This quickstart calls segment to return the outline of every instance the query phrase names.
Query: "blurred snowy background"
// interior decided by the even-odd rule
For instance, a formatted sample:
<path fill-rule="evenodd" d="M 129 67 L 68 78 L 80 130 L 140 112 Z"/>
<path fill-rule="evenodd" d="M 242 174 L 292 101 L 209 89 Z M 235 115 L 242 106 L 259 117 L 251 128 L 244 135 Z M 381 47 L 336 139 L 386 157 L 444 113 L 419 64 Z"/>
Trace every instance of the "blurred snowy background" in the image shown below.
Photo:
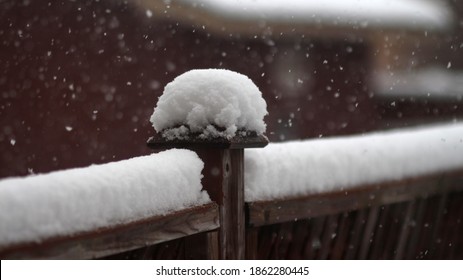
<path fill-rule="evenodd" d="M 438 122 L 456 122 L 463 117 L 463 55 L 463 2 L 455 0 L 352 0 L 309 1 L 165 0 L 25 1 L 0 1 L 0 177 L 16 176 L 119 160 L 150 153 L 144 141 L 155 132 L 148 121 L 154 107 L 166 84 L 182 73 L 195 68 L 225 68 L 245 74 L 252 79 L 262 92 L 268 104 L 267 135 L 272 142 L 350 134 Z"/>

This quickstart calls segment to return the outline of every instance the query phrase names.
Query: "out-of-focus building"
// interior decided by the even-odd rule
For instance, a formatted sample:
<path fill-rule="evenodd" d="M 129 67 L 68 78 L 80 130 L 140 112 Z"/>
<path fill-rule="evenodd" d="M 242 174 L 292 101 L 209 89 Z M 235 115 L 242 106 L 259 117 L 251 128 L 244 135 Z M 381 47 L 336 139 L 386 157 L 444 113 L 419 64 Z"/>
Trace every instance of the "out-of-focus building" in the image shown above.
<path fill-rule="evenodd" d="M 459 52 L 461 5 L 452 2 L 424 0 L 373 1 L 369 0 L 307 1 L 142 0 L 120 1 L 116 0 L 44 2 L 43 1 L 4 1 L 0 3 L 0 177 L 47 171 L 116 160 L 149 153 L 144 141 L 154 133 L 148 120 L 164 86 L 179 74 L 194 68 L 226 68 L 248 75 L 261 89 L 268 104 L 267 135 L 273 141 L 351 134 L 429 121 L 459 118 L 463 113 L 457 97 L 435 105 L 433 98 L 418 102 L 405 96 L 406 88 L 414 78 L 410 76 L 432 67 L 443 67 L 446 79 L 455 74 L 454 69 L 463 67 Z M 420 86 L 412 85 L 411 92 L 423 92 Z M 450 92 L 441 86 L 437 91 Z"/>

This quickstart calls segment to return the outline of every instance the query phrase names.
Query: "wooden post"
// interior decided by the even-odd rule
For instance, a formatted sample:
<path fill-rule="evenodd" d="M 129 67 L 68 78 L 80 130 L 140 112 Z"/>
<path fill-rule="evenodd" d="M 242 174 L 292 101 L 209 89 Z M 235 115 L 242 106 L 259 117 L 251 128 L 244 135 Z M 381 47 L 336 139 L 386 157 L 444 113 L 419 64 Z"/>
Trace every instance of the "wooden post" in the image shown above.
<path fill-rule="evenodd" d="M 263 147 L 267 145 L 269 140 L 264 136 L 258 136 L 247 133 L 248 136 L 242 137 L 235 137 L 231 139 L 225 139 L 217 138 L 210 140 L 206 140 L 195 137 L 190 137 L 189 140 L 175 140 L 169 141 L 159 136 L 152 137 L 148 141 L 148 146 L 154 149 L 179 148 L 186 148 L 195 151 L 205 164 L 203 172 L 204 177 L 202 181 L 203 186 L 213 201 L 219 205 L 220 215 L 220 227 L 218 231 L 218 247 L 208 243 L 207 248 L 217 248 L 219 252 L 209 252 L 210 259 L 218 256 L 221 259 L 245 259 L 245 226 L 244 193 L 244 149 Z M 210 238 L 209 243 L 217 241 L 215 238 Z"/>

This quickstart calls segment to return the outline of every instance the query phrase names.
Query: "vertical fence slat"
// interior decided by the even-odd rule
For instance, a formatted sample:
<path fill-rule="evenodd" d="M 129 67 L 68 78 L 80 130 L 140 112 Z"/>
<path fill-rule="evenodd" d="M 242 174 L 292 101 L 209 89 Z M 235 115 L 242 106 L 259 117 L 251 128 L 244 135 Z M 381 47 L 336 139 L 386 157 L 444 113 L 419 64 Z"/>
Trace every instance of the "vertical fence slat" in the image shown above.
<path fill-rule="evenodd" d="M 310 225 L 310 220 L 302 220 L 293 223 L 294 225 L 292 230 L 293 234 L 293 238 L 291 243 L 287 257 L 289 259 L 302 259 L 303 257 L 303 250 L 305 246 L 305 242 L 306 238 L 309 233 Z"/>
<path fill-rule="evenodd" d="M 397 242 L 398 236 L 397 236 L 400 229 L 401 222 L 403 218 L 403 208 L 404 203 L 395 203 L 397 204 L 392 204 L 385 207 L 390 208 L 388 217 L 387 218 L 387 225 L 384 230 L 386 238 L 384 241 L 382 252 L 378 258 L 381 259 L 392 259 L 395 255 L 395 250 Z"/>
<path fill-rule="evenodd" d="M 447 196 L 448 195 L 444 194 L 439 197 L 439 198 L 434 220 L 433 224 L 433 228 L 431 238 L 431 242 L 432 246 L 430 248 L 429 257 L 432 258 L 436 258 L 436 252 L 438 247 L 441 246 L 441 242 L 442 242 L 440 235 L 440 229 L 442 222 L 444 214 L 447 201 Z"/>
<path fill-rule="evenodd" d="M 370 250 L 375 227 L 378 218 L 379 208 L 380 207 L 375 206 L 371 208 L 370 208 L 368 217 L 364 232 L 363 233 L 363 238 L 360 249 L 359 258 L 360 259 L 366 259 Z"/>
<path fill-rule="evenodd" d="M 448 211 L 451 211 L 453 220 L 453 225 L 450 226 L 455 230 L 449 231 L 452 235 L 450 240 L 453 246 L 449 249 L 449 253 L 447 257 L 449 259 L 463 259 L 463 241 L 461 237 L 463 234 L 463 203 L 461 202 L 463 199 L 463 194 L 459 193 L 453 193 L 451 198 L 453 207 Z"/>
<path fill-rule="evenodd" d="M 362 238 L 362 235 L 363 229 L 366 223 L 366 219 L 367 209 L 364 209 L 356 211 L 355 218 L 352 230 L 351 231 L 349 236 L 347 250 L 345 255 L 345 259 L 353 259 L 357 258 L 357 256 Z"/>
<path fill-rule="evenodd" d="M 308 235 L 304 251 L 304 259 L 316 259 L 317 253 L 320 249 L 321 245 L 321 236 L 325 222 L 326 218 L 324 217 L 319 217 L 311 219 L 311 227 L 309 232 Z"/>
<path fill-rule="evenodd" d="M 383 251 L 384 249 L 385 242 L 384 241 L 385 231 L 387 230 L 387 226 L 389 215 L 390 207 L 388 206 L 381 206 L 380 209 L 379 217 L 377 225 L 375 231 L 375 235 L 372 244 L 371 248 L 370 259 L 380 259 Z"/>
<path fill-rule="evenodd" d="M 253 228 L 255 227 L 246 229 L 246 249 L 245 247 L 246 252 L 245 255 L 246 259 L 253 260 L 258 259 L 258 240 L 259 228 Z"/>
<path fill-rule="evenodd" d="M 415 211 L 415 201 L 410 201 L 412 202 L 407 203 L 404 219 L 402 223 L 398 241 L 396 249 L 395 259 L 403 259 L 404 257 L 405 250 L 406 244 L 408 241 L 409 234 L 410 230 L 410 223 Z"/>
<path fill-rule="evenodd" d="M 336 237 L 336 233 L 338 228 L 338 221 L 339 215 L 330 215 L 327 220 L 325 224 L 324 231 L 322 236 L 320 253 L 318 259 L 328 259 L 331 253 L 331 250 L 334 238 Z"/>
<path fill-rule="evenodd" d="M 259 249 L 260 259 L 271 259 L 272 253 L 274 250 L 275 245 L 277 237 L 276 231 L 278 230 L 279 226 L 277 223 L 276 225 L 272 225 L 267 227 L 262 228 L 259 235 Z"/>
<path fill-rule="evenodd" d="M 407 247 L 406 252 L 404 256 L 405 259 L 416 259 L 418 254 L 417 250 L 418 242 L 422 233 L 424 222 L 423 223 L 424 218 L 424 214 L 427 200 L 425 199 L 418 199 L 417 202 L 415 215 L 411 225 L 410 226 L 410 237 L 407 243 Z"/>
<path fill-rule="evenodd" d="M 292 234 L 293 224 L 291 223 L 285 223 L 281 224 L 280 229 L 278 235 L 278 244 L 276 254 L 276 258 L 279 259 L 287 259 L 287 256 L 289 252 L 290 245 L 293 239 Z"/>
<path fill-rule="evenodd" d="M 219 238 L 218 231 L 214 231 L 207 233 L 207 259 L 212 260 L 218 260 L 219 258 Z"/>
<path fill-rule="evenodd" d="M 352 222 L 352 213 L 350 212 L 345 212 L 347 213 L 340 214 L 340 220 L 338 228 L 337 234 L 334 240 L 334 245 L 332 251 L 331 259 L 341 259 L 343 255 L 347 248 L 348 242 L 349 233 Z"/>

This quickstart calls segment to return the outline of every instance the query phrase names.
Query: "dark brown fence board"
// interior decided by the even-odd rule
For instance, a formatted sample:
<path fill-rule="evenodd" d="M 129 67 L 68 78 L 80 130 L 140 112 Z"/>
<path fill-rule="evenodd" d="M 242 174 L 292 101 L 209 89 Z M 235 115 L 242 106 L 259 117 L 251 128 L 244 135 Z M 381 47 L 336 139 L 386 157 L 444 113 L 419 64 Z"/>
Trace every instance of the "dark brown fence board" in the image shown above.
<path fill-rule="evenodd" d="M 336 233 L 334 246 L 332 250 L 332 254 L 331 259 L 342 259 L 344 254 L 347 249 L 347 242 L 349 235 L 350 230 L 353 221 L 352 214 L 353 213 L 347 212 L 340 214 L 340 218 L 338 230 Z"/>
<path fill-rule="evenodd" d="M 36 243 L 22 244 L 0 249 L 0 259 L 40 259 L 44 258 L 59 259 L 81 259 L 98 258 L 155 244 L 190 235 L 201 232 L 213 230 L 219 227 L 218 220 L 218 206 L 214 203 L 183 210 L 164 216 L 158 216 L 124 225 L 93 231 L 70 237 L 59 237 L 47 240 L 40 243 Z"/>
<path fill-rule="evenodd" d="M 199 134 L 195 135 L 191 135 L 186 139 L 179 139 L 167 140 L 159 134 L 157 134 L 149 138 L 147 142 L 148 147 L 156 150 L 161 149 L 180 148 L 197 150 L 198 149 L 206 149 L 210 151 L 216 149 L 235 149 L 258 148 L 262 148 L 269 144 L 267 137 L 260 135 L 253 135 L 256 134 L 248 131 L 249 135 L 243 137 L 243 136 L 238 135 L 230 139 L 220 137 L 211 139 L 199 137 Z"/>
<path fill-rule="evenodd" d="M 161 259 L 168 260 L 185 259 L 185 238 L 180 238 L 174 240 L 168 241 L 154 245 L 141 248 L 129 251 L 125 251 L 121 253 L 109 255 L 99 259 L 114 260 L 142 260 Z"/>
<path fill-rule="evenodd" d="M 452 245 L 449 249 L 449 254 L 448 259 L 463 259 L 463 238 L 461 238 L 463 235 L 463 194 L 459 193 L 453 195 L 451 199 L 452 203 L 452 207 L 450 209 L 450 213 L 455 213 L 450 219 L 450 223 L 449 227 L 455 230 L 449 231 L 447 232 L 451 235 L 450 237 L 450 241 Z"/>
<path fill-rule="evenodd" d="M 350 231 L 347 248 L 347 251 L 345 255 L 345 259 L 354 259 L 357 257 L 360 246 L 360 244 L 362 237 L 361 233 L 363 232 L 363 229 L 366 223 L 366 218 L 368 213 L 368 209 L 361 209 L 355 212 L 355 218 L 353 226 L 351 231 Z"/>
<path fill-rule="evenodd" d="M 359 259 L 367 259 L 368 254 L 373 240 L 374 235 L 374 231 L 378 217 L 379 213 L 379 207 L 375 206 L 375 207 L 370 208 L 365 228 L 364 229 L 362 241 L 360 245 Z"/>
<path fill-rule="evenodd" d="M 258 236 L 259 228 L 250 228 L 246 229 L 246 237 L 245 235 L 246 241 L 246 249 L 245 247 L 246 252 L 245 254 L 246 259 L 253 260 L 258 259 Z"/>
<path fill-rule="evenodd" d="M 453 240 L 453 234 L 458 231 L 458 226 L 456 222 L 458 218 L 455 214 L 458 209 L 454 207 L 454 198 L 450 195 L 446 195 L 446 204 L 444 210 L 442 219 L 442 223 L 439 230 L 439 239 L 441 239 L 441 244 L 437 248 L 435 257 L 438 259 L 447 259 L 452 258 L 453 252 L 456 244 Z M 451 230 L 445 230 L 449 228 Z"/>
<path fill-rule="evenodd" d="M 453 173 L 436 174 L 432 176 L 427 176 L 382 184 L 353 188 L 348 190 L 309 195 L 304 197 L 291 198 L 269 201 L 254 202 L 248 203 L 249 223 L 250 226 L 260 226 L 275 223 L 279 223 L 312 217 L 335 214 L 347 211 L 355 210 L 367 207 L 383 205 L 412 200 L 417 198 L 430 196 L 436 194 L 443 193 L 455 190 L 463 190 L 463 184 L 459 183 L 463 179 L 462 172 L 457 172 L 458 176 L 453 176 Z"/>
<path fill-rule="evenodd" d="M 386 224 L 385 233 L 386 238 L 385 240 L 383 249 L 379 257 L 381 259 L 393 259 L 395 254 L 396 244 L 397 244 L 398 236 L 403 218 L 403 213 L 406 202 L 393 204 L 384 207 L 390 208 L 389 213 Z"/>
<path fill-rule="evenodd" d="M 293 235 L 292 237 L 293 231 L 292 232 L 293 227 L 293 223 L 282 223 L 280 227 L 277 240 L 277 244 L 275 254 L 276 259 L 287 259 L 287 256 L 289 252 L 290 245 L 293 240 Z"/>
<path fill-rule="evenodd" d="M 423 223 L 421 228 L 420 237 L 418 241 L 417 248 L 417 254 L 414 258 L 421 259 L 429 259 L 431 249 L 434 245 L 433 234 L 434 222 L 438 214 L 436 211 L 440 198 L 437 196 L 430 198 L 426 200 L 426 208 L 424 212 Z"/>
<path fill-rule="evenodd" d="M 422 229 L 425 209 L 426 207 L 426 199 L 420 199 L 415 203 L 417 203 L 416 208 L 414 219 L 412 220 L 411 227 L 410 237 L 407 243 L 407 247 L 406 252 L 405 259 L 414 259 L 418 256 L 417 247 L 418 243 Z"/>
<path fill-rule="evenodd" d="M 384 251 L 385 237 L 386 226 L 388 223 L 389 212 L 391 208 L 392 207 L 387 207 L 381 206 L 379 209 L 379 217 L 376 226 L 375 231 L 375 235 L 373 241 L 371 245 L 371 250 L 369 256 L 370 259 L 380 259 L 381 257 L 380 253 Z"/>
<path fill-rule="evenodd" d="M 257 254 L 257 259 L 268 259 L 272 251 L 275 241 L 276 237 L 277 237 L 274 231 L 279 225 L 277 224 L 278 225 L 273 225 L 266 227 L 259 228 Z"/>
<path fill-rule="evenodd" d="M 324 217 L 319 217 L 311 219 L 311 227 L 309 232 L 307 241 L 306 241 L 304 257 L 306 259 L 314 259 L 316 258 L 321 247 L 321 237 L 323 230 L 326 218 L 326 217 L 322 216 Z"/>
<path fill-rule="evenodd" d="M 410 203 L 407 203 L 406 212 L 405 210 L 404 220 L 402 223 L 401 229 L 399 233 L 399 236 L 396 249 L 395 252 L 395 259 L 404 259 L 405 248 L 407 244 L 409 238 L 410 230 L 410 225 L 415 209 L 415 201 L 411 201 Z"/>
<path fill-rule="evenodd" d="M 435 211 L 435 219 L 433 224 L 433 228 L 431 241 L 433 245 L 430 249 L 430 257 L 431 255 L 434 259 L 437 251 L 440 246 L 442 246 L 442 238 L 441 234 L 442 234 L 440 229 L 443 222 L 446 207 L 447 199 L 447 194 L 443 194 L 445 195 L 440 196 L 437 207 L 434 211 Z"/>
<path fill-rule="evenodd" d="M 327 217 L 324 228 L 321 241 L 321 248 L 320 253 L 318 258 L 323 260 L 329 258 L 332 248 L 333 240 L 336 236 L 336 234 L 338 227 L 338 215 L 331 215 Z"/>
<path fill-rule="evenodd" d="M 305 247 L 306 238 L 309 233 L 310 226 L 310 222 L 307 220 L 303 220 L 292 223 L 294 228 L 292 229 L 293 235 L 292 237 L 293 239 L 290 245 L 289 251 L 287 257 L 287 259 L 301 259 L 302 257 L 303 251 L 304 245 Z"/>

